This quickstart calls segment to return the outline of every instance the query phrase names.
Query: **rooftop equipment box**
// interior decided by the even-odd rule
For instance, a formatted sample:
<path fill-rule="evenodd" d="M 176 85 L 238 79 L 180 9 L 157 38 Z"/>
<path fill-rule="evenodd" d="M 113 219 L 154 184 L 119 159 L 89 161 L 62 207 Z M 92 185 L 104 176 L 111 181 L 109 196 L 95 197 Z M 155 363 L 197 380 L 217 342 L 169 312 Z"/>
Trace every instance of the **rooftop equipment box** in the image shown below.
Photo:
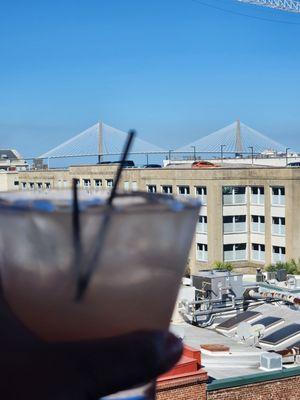
<path fill-rule="evenodd" d="M 201 297 L 205 298 L 209 298 L 213 300 L 220 299 L 220 295 L 222 295 L 222 300 L 225 300 L 228 294 L 233 294 L 237 298 L 242 298 L 244 291 L 242 279 L 243 275 L 239 273 L 234 273 L 229 271 L 223 270 L 204 270 L 198 272 L 194 275 L 192 275 L 192 285 L 201 292 Z"/>
<path fill-rule="evenodd" d="M 267 371 L 281 370 L 282 368 L 282 356 L 278 354 L 274 353 L 267 353 L 267 352 L 261 354 L 260 363 L 260 369 Z"/>

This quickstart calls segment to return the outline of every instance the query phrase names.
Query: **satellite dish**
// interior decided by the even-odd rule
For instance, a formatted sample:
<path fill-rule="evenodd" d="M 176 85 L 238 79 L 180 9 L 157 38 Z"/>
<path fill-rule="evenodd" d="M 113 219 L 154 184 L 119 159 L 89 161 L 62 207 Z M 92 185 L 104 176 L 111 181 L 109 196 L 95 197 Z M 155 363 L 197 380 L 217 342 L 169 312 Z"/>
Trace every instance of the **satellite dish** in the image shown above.
<path fill-rule="evenodd" d="M 252 336 L 259 339 L 260 338 L 264 335 L 265 330 L 265 326 L 262 324 L 256 324 L 252 326 L 251 327 Z"/>
<path fill-rule="evenodd" d="M 241 322 L 237 327 L 236 334 L 238 338 L 240 341 L 244 341 L 252 337 L 253 337 L 252 328 L 252 327 L 249 323 L 245 322 Z"/>

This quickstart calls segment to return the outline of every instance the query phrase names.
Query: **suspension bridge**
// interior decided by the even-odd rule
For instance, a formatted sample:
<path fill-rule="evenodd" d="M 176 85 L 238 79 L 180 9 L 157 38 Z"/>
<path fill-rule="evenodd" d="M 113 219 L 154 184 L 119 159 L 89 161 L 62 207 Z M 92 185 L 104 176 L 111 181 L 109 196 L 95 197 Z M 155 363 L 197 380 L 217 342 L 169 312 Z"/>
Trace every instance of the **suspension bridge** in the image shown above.
<path fill-rule="evenodd" d="M 237 120 L 237 121 L 204 137 L 197 140 L 177 149 L 176 152 L 182 153 L 189 152 L 193 149 L 198 152 L 209 153 L 220 152 L 231 153 L 235 155 L 240 155 L 250 153 L 261 154 L 266 151 L 270 151 L 274 153 L 284 153 L 286 150 L 286 146 L 273 140 L 256 130 Z"/>
<path fill-rule="evenodd" d="M 271 152 L 275 154 L 282 154 L 286 152 L 286 146 L 277 142 L 243 123 L 238 120 L 231 124 L 210 134 L 188 144 L 171 151 L 155 145 L 138 137 L 135 141 L 129 156 L 143 156 L 137 161 L 140 163 L 145 161 L 145 155 L 148 165 L 149 155 L 153 158 L 158 157 L 161 162 L 163 158 L 171 158 L 171 152 L 173 157 L 186 157 L 192 154 L 207 154 L 203 158 L 218 154 L 227 154 L 227 157 L 237 157 L 252 154 L 261 155 L 265 152 Z M 123 146 L 126 139 L 127 133 L 100 122 L 99 122 L 50 150 L 39 156 L 40 159 L 65 159 L 71 157 L 88 157 L 93 156 L 98 158 L 98 163 L 113 157 L 118 157 L 122 152 Z M 175 148 L 170 144 L 169 148 Z"/>
<path fill-rule="evenodd" d="M 116 128 L 110 126 L 101 122 L 99 122 L 50 150 L 42 154 L 37 158 L 45 159 L 94 156 L 99 157 L 99 162 L 105 156 L 116 156 L 121 154 L 126 139 L 127 133 Z M 135 140 L 130 153 L 131 155 L 138 154 L 153 154 L 166 153 L 166 150 L 137 137 Z"/>

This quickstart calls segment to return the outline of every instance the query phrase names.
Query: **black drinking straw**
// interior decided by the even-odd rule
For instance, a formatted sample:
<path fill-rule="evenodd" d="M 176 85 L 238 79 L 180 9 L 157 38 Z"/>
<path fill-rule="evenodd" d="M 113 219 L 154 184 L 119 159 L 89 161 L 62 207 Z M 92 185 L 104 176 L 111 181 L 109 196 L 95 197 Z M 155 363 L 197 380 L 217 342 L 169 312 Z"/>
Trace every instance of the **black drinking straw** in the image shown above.
<path fill-rule="evenodd" d="M 72 195 L 73 193 L 72 202 L 72 215 L 73 231 L 74 243 L 78 243 L 81 239 L 80 221 L 79 214 L 78 192 L 77 189 L 77 179 L 73 179 L 72 182 Z"/>
<path fill-rule="evenodd" d="M 123 169 L 135 135 L 137 133 L 133 130 L 130 130 L 127 137 L 120 162 L 116 173 L 113 186 L 109 197 L 106 204 L 107 210 L 104 214 L 98 237 L 93 253 L 91 257 L 88 261 L 85 273 L 81 273 L 81 267 L 79 270 L 77 285 L 77 290 L 75 299 L 79 301 L 82 299 L 87 289 L 92 276 L 97 264 L 98 258 L 101 253 L 106 237 L 106 234 L 109 226 L 110 218 L 110 210 L 112 207 L 113 201 L 115 197 Z"/>
<path fill-rule="evenodd" d="M 79 207 L 78 196 L 77 179 L 74 178 L 72 181 L 72 222 L 73 234 L 74 256 L 74 261 L 76 273 L 77 275 L 77 279 L 80 279 L 80 272 L 81 274 L 80 268 L 82 253 L 81 227 L 80 220 L 80 211 Z"/>

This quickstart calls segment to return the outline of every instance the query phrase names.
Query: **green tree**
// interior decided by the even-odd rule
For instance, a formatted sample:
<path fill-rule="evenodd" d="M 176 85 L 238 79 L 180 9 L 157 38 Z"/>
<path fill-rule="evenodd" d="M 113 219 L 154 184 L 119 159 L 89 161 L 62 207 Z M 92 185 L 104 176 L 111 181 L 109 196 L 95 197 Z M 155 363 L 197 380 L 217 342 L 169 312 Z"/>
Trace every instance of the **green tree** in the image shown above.
<path fill-rule="evenodd" d="M 277 271 L 280 269 L 284 269 L 286 270 L 288 274 L 294 275 L 296 274 L 300 274 L 300 260 L 299 258 L 297 262 L 295 259 L 291 259 L 290 261 L 282 262 L 276 262 L 278 263 L 268 265 L 265 269 L 267 270 L 265 271 Z"/>
<path fill-rule="evenodd" d="M 213 265 L 212 264 L 213 268 L 214 269 L 219 270 L 223 270 L 232 271 L 233 269 L 233 265 L 230 263 L 229 262 L 215 261 Z"/>

